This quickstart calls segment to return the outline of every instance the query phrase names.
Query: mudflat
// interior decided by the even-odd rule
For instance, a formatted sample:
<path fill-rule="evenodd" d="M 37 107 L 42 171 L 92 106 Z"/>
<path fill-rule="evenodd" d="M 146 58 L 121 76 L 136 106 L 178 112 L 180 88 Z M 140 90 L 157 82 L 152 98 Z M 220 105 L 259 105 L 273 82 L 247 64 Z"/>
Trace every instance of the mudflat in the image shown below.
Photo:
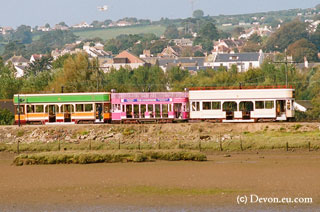
<path fill-rule="evenodd" d="M 234 209 L 238 207 L 237 196 L 256 194 L 260 197 L 311 197 L 313 201 L 311 204 L 281 205 L 281 207 L 298 207 L 303 210 L 310 207 L 314 209 L 320 207 L 320 156 L 319 151 L 308 152 L 304 151 L 286 152 L 275 150 L 274 151 L 217 153 L 208 156 L 208 162 L 166 162 L 162 161 L 142 163 L 124 163 L 80 165 L 35 165 L 19 167 L 12 165 L 14 155 L 10 153 L 0 153 L 0 210 L 13 211 L 57 211 L 62 208 L 74 208 L 70 211 L 85 211 L 89 208 L 98 206 L 103 208 L 94 211 L 106 211 L 103 207 L 135 207 L 142 208 L 185 207 L 189 208 L 196 207 L 211 209 L 218 207 L 230 207 Z M 241 206 L 244 212 L 243 207 L 278 207 L 278 205 L 266 204 L 251 204 L 245 206 Z"/>

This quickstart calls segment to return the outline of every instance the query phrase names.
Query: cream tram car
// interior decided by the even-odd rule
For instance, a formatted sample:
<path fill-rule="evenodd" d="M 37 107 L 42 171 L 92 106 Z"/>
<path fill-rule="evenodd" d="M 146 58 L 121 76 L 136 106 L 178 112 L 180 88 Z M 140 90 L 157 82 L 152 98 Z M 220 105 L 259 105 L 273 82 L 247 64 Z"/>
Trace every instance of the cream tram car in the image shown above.
<path fill-rule="evenodd" d="M 293 108 L 295 90 L 291 88 L 281 87 L 264 87 L 262 88 L 238 88 L 234 89 L 230 88 L 225 88 L 221 89 L 215 88 L 193 88 L 189 90 L 190 112 L 190 120 L 213 120 L 223 122 L 254 122 L 262 120 L 287 121 L 294 118 L 294 106 Z"/>

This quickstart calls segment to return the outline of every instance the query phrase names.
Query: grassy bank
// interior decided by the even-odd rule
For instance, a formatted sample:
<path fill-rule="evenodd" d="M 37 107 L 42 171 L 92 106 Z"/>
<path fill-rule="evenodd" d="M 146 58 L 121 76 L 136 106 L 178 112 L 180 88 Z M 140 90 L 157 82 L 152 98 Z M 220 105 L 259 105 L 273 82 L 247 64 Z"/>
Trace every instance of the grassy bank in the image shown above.
<path fill-rule="evenodd" d="M 29 154 L 23 154 L 16 156 L 14 160 L 14 164 L 19 166 L 24 165 L 33 165 L 56 164 L 80 164 L 103 163 L 131 162 L 148 162 L 156 160 L 177 161 L 183 160 L 190 161 L 206 161 L 207 159 L 205 154 L 197 152 L 175 151 L 106 151 L 101 151 L 99 152 L 52 152 Z"/>
<path fill-rule="evenodd" d="M 190 150 L 213 151 L 234 151 L 257 150 L 288 149 L 307 149 L 318 150 L 320 147 L 320 131 L 314 131 L 306 132 L 298 131 L 294 132 L 278 131 L 262 131 L 253 133 L 245 132 L 241 134 L 231 134 L 226 137 L 223 137 L 219 135 L 211 135 L 207 140 L 200 140 L 200 138 L 196 138 L 192 140 L 173 139 L 169 140 L 160 139 L 156 137 L 148 140 L 141 138 L 139 143 L 139 138 L 135 137 L 108 141 L 107 142 L 95 141 L 88 141 L 70 142 L 58 141 L 46 143 L 40 142 L 26 143 L 22 140 L 19 144 L 19 152 L 21 153 L 65 151 L 84 151 L 91 150 L 96 151 L 105 150 Z M 0 151 L 17 152 L 18 148 L 17 143 L 0 143 Z"/>

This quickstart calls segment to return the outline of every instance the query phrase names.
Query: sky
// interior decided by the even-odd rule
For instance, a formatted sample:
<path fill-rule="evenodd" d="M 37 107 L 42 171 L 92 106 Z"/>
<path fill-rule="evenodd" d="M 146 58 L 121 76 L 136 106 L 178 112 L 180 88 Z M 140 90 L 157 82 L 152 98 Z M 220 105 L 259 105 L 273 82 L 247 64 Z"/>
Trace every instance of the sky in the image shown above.
<path fill-rule="evenodd" d="M 192 16 L 191 0 L 0 0 L 0 26 L 9 26 L 16 27 L 22 24 L 32 26 L 39 26 L 47 24 L 53 25 L 63 21 L 70 26 L 85 21 L 90 24 L 94 20 L 102 21 L 108 19 L 117 20 L 126 17 L 136 17 L 140 19 L 145 19 L 158 20 L 162 17 L 175 18 L 184 18 Z M 320 0 L 194 0 L 194 9 L 202 9 L 206 15 L 215 15 L 224 14 L 224 15 L 274 11 L 286 9 L 304 8 L 311 8 L 320 3 Z M 108 5 L 109 9 L 105 12 L 98 12 L 97 6 Z"/>

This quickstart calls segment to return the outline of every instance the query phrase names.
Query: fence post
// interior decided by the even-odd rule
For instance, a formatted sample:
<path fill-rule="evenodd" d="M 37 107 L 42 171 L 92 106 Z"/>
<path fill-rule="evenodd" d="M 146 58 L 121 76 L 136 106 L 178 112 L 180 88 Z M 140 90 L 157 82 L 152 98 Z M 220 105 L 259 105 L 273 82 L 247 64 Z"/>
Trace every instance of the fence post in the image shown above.
<path fill-rule="evenodd" d="M 199 141 L 199 151 L 201 152 L 202 151 L 201 142 L 201 138 Z"/>
<path fill-rule="evenodd" d="M 59 138 L 58 145 L 58 151 L 61 151 L 61 147 L 60 140 Z"/>
<path fill-rule="evenodd" d="M 286 144 L 286 151 L 289 151 L 289 145 L 287 141 Z"/>
<path fill-rule="evenodd" d="M 223 151 L 222 142 L 221 134 L 219 132 L 219 139 L 220 147 L 220 151 Z"/>
<path fill-rule="evenodd" d="M 118 148 L 120 151 L 120 137 L 118 140 Z"/>
<path fill-rule="evenodd" d="M 242 152 L 243 150 L 242 138 L 240 134 L 240 148 Z"/>
<path fill-rule="evenodd" d="M 92 150 L 91 141 L 90 139 L 89 144 L 89 150 Z"/>
<path fill-rule="evenodd" d="M 308 145 L 309 153 L 311 150 L 311 142 L 309 140 Z"/>
<path fill-rule="evenodd" d="M 18 139 L 17 142 L 17 154 L 19 155 L 20 154 L 19 145 L 20 141 Z"/>

